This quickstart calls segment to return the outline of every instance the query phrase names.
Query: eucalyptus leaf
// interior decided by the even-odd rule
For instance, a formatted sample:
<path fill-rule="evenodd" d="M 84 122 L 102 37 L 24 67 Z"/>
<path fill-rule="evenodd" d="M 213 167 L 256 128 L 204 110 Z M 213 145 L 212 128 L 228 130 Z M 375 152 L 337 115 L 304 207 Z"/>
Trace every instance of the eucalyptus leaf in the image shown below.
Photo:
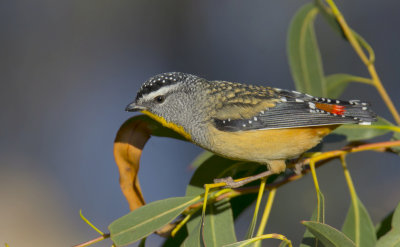
<path fill-rule="evenodd" d="M 400 247 L 400 202 L 393 213 L 392 222 L 392 229 L 378 240 L 376 247 Z"/>
<path fill-rule="evenodd" d="M 178 231 L 176 235 L 174 237 L 170 236 L 166 239 L 162 245 L 162 247 L 171 247 L 182 246 L 184 242 L 188 235 L 188 233 L 185 227 L 182 228 L 182 229 Z"/>
<path fill-rule="evenodd" d="M 191 196 L 186 197 L 180 197 L 170 198 L 153 202 L 143 206 L 116 220 L 109 225 L 110 237 L 116 246 L 123 246 L 139 240 L 147 236 L 156 230 L 169 223 L 182 213 L 188 206 L 196 202 L 195 197 Z"/>
<path fill-rule="evenodd" d="M 349 41 L 348 40 L 342 28 L 333 13 L 331 9 L 327 6 L 326 6 L 322 0 L 316 0 L 315 3 L 316 5 L 319 9 L 321 14 L 327 22 L 341 37 L 347 41 Z M 374 63 L 375 58 L 375 54 L 374 51 L 369 43 L 360 35 L 353 30 L 351 30 L 355 38 L 361 46 L 367 50 L 369 54 L 370 62 Z"/>
<path fill-rule="evenodd" d="M 380 222 L 375 226 L 376 235 L 378 239 L 384 235 L 391 230 L 392 227 L 391 224 L 394 212 L 394 210 L 393 210 Z"/>
<path fill-rule="evenodd" d="M 363 125 L 349 124 L 343 125 L 338 128 L 331 133 L 341 135 L 345 135 L 348 142 L 364 140 L 370 139 L 379 136 L 383 135 L 392 131 L 387 127 L 389 126 L 393 126 L 390 122 L 384 119 L 385 118 L 378 117 L 378 121 L 374 122 L 370 125 Z"/>
<path fill-rule="evenodd" d="M 339 74 L 334 74 L 327 76 L 326 75 L 327 93 L 327 97 L 332 98 L 339 98 L 350 82 L 360 82 L 368 84 L 372 83 L 371 82 L 371 80 L 367 78 L 360 77 L 348 74 L 338 73 Z"/>
<path fill-rule="evenodd" d="M 202 246 L 204 243 L 204 246 L 221 246 L 227 244 L 233 243 L 237 241 L 235 233 L 232 211 L 230 203 L 228 199 L 225 199 L 220 201 L 207 205 L 206 211 L 206 215 L 204 221 L 203 233 L 200 232 L 201 222 L 201 213 L 200 211 L 193 215 L 191 219 L 187 224 L 188 231 L 189 233 L 188 238 L 184 241 L 184 246 Z"/>
<path fill-rule="evenodd" d="M 354 247 L 356 246 L 354 242 L 348 238 L 345 234 L 334 228 L 328 225 L 319 222 L 311 221 L 303 221 L 302 224 L 304 224 L 311 233 L 326 247 Z"/>
<path fill-rule="evenodd" d="M 296 14 L 292 20 L 289 29 L 287 44 L 287 48 L 290 67 L 297 91 L 305 92 L 317 96 L 326 97 L 327 92 L 321 57 L 316 38 L 314 27 L 313 25 L 315 18 L 319 11 L 315 4 L 310 3 L 303 6 Z"/>
<path fill-rule="evenodd" d="M 193 224 L 193 227 L 191 227 L 190 232 L 188 228 L 188 236 L 183 243 L 183 246 L 186 247 L 203 247 L 205 246 L 203 240 L 201 236 L 201 231 L 202 227 L 200 222 L 197 224 Z M 190 224 L 190 223 L 191 222 L 187 223 Z"/>
<path fill-rule="evenodd" d="M 207 205 L 206 214 L 203 231 L 204 237 L 200 238 L 199 226 L 201 225 L 201 215 L 200 210 L 193 216 L 187 224 L 189 235 L 185 242 L 185 246 L 193 246 L 202 245 L 203 238 L 206 246 L 221 246 L 221 245 L 235 242 L 236 238 L 234 228 L 234 222 L 231 204 L 228 200 L 223 200 L 218 202 Z M 186 191 L 186 195 L 197 195 L 204 192 L 204 184 L 213 183 L 214 178 L 222 178 L 230 176 L 236 176 L 241 177 L 250 175 L 261 167 L 259 164 L 234 161 L 215 155 L 210 155 L 207 159 L 206 158 L 193 175 Z"/>
<path fill-rule="evenodd" d="M 342 232 L 358 245 L 356 246 L 374 247 L 377 241 L 374 227 L 371 219 L 368 212 L 362 202 L 357 198 L 358 209 L 359 215 L 359 219 L 356 219 L 355 214 L 355 205 L 351 204 L 349 209 L 344 223 L 342 227 Z M 356 225 L 357 223 L 360 229 L 357 229 Z M 356 236 L 360 236 L 358 240 L 356 240 Z"/>
<path fill-rule="evenodd" d="M 255 238 L 250 238 L 252 239 L 249 239 L 242 241 L 234 243 L 227 245 L 222 246 L 225 247 L 238 247 L 253 246 L 253 244 L 257 242 L 263 240 L 261 239 L 256 239 L 255 241 Z"/>
<path fill-rule="evenodd" d="M 215 155 L 215 154 L 209 151 L 203 151 L 196 157 L 190 165 L 191 168 L 197 168 L 207 160 L 210 158 Z"/>

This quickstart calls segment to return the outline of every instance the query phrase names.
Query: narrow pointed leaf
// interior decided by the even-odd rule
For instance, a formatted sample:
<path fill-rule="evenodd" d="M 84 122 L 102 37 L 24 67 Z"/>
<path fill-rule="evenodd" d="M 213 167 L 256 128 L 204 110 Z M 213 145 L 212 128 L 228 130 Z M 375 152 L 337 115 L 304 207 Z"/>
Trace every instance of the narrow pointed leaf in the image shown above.
<path fill-rule="evenodd" d="M 116 246 L 123 246 L 139 240 L 165 225 L 173 220 L 183 212 L 187 207 L 195 202 L 193 196 L 188 197 L 180 197 L 170 198 L 158 201 L 156 201 L 141 207 L 122 217 L 116 220 L 109 225 L 110 237 Z"/>
<path fill-rule="evenodd" d="M 380 222 L 375 226 L 376 235 L 378 239 L 387 233 L 391 230 L 392 226 L 391 224 L 394 212 L 394 210 L 393 210 Z"/>
<path fill-rule="evenodd" d="M 254 238 L 250 239 L 249 239 L 242 241 L 238 242 L 227 245 L 222 246 L 225 247 L 241 247 L 250 246 L 254 246 L 254 244 L 262 240 L 260 239 L 254 240 Z"/>
<path fill-rule="evenodd" d="M 296 89 L 302 92 L 305 92 L 317 96 L 326 97 L 326 85 L 319 48 L 317 42 L 313 24 L 316 16 L 319 10 L 312 2 L 303 6 L 296 14 L 292 20 L 289 29 L 287 44 L 288 55 L 291 72 L 295 83 Z"/>
<path fill-rule="evenodd" d="M 360 77 L 351 75 L 349 74 L 337 73 L 339 74 L 334 74 L 327 76 L 326 75 L 327 95 L 325 95 L 329 98 L 339 98 L 343 91 L 345 90 L 349 83 L 354 82 L 360 82 L 368 84 L 370 84 L 370 79 Z"/>
<path fill-rule="evenodd" d="M 374 122 L 370 125 L 361 125 L 351 124 L 343 125 L 338 128 L 331 133 L 347 136 L 346 137 L 346 138 L 348 142 L 364 140 L 370 139 L 391 132 L 390 126 L 393 126 L 390 122 L 380 117 L 378 117 L 378 121 Z"/>
<path fill-rule="evenodd" d="M 342 227 L 342 232 L 354 242 L 359 246 L 366 247 L 374 247 L 376 243 L 377 239 L 376 238 L 375 229 L 372 223 L 372 221 L 365 207 L 357 197 L 358 202 L 359 220 L 358 218 L 359 231 L 358 229 L 359 243 L 356 239 L 356 220 L 353 203 L 351 203 L 350 207 L 347 214 L 345 221 Z"/>
<path fill-rule="evenodd" d="M 400 247 L 400 203 L 399 203 L 393 214 L 392 221 L 392 229 L 378 240 L 376 247 Z"/>
<path fill-rule="evenodd" d="M 344 33 L 342 28 L 336 18 L 332 12 L 332 10 L 327 6 L 325 4 L 322 0 L 316 0 L 316 5 L 319 9 L 321 14 L 327 22 L 332 28 L 334 30 L 344 39 L 348 41 L 346 36 Z M 375 55 L 374 51 L 371 46 L 362 36 L 355 32 L 355 31 L 351 30 L 354 36 L 361 46 L 367 50 L 369 54 L 369 56 L 371 63 L 374 63 L 375 59 Z"/>
<path fill-rule="evenodd" d="M 185 227 L 182 228 L 184 229 L 179 230 L 177 234 L 173 237 L 171 236 L 163 242 L 162 247 L 171 247 L 182 246 L 184 242 L 188 235 L 188 233 Z"/>
<path fill-rule="evenodd" d="M 353 241 L 348 238 L 345 234 L 334 228 L 328 225 L 322 223 L 311 221 L 305 221 L 303 222 L 302 222 L 313 235 L 326 247 L 355 247 L 355 245 Z"/>
<path fill-rule="evenodd" d="M 204 151 L 198 155 L 193 161 L 190 165 L 191 168 L 197 168 L 204 163 L 204 162 L 210 158 L 215 155 L 215 154 L 209 151 Z"/>
<path fill-rule="evenodd" d="M 203 233 L 200 232 L 201 220 L 201 216 L 200 212 L 190 221 L 187 224 L 190 233 L 188 237 L 185 242 L 185 246 L 201 246 L 204 240 L 204 246 L 224 246 L 222 245 L 233 243 L 237 241 L 236 238 L 232 213 L 231 205 L 228 199 L 224 199 L 224 200 L 208 205 L 206 211 L 206 216 L 204 222 Z"/>
<path fill-rule="evenodd" d="M 183 243 L 183 247 L 204 247 L 204 245 L 203 241 L 201 237 L 201 225 L 200 220 L 196 225 L 192 225 L 194 226 L 189 230 L 188 228 L 188 236 Z M 190 224 L 190 222 L 187 223 Z"/>

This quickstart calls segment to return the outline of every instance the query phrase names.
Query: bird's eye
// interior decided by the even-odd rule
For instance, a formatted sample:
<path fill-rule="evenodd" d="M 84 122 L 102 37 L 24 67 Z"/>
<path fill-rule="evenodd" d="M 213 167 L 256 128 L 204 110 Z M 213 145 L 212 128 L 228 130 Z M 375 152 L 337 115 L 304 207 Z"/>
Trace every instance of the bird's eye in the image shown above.
<path fill-rule="evenodd" d="M 163 103 L 165 99 L 165 96 L 161 95 L 157 96 L 153 99 L 158 103 Z"/>

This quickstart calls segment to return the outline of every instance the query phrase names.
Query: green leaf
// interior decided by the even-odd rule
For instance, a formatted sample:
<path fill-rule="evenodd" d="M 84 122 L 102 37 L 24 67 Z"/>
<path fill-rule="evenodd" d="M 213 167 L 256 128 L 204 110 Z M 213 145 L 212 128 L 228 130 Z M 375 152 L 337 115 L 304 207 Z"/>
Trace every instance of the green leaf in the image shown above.
<path fill-rule="evenodd" d="M 326 76 L 327 90 L 327 97 L 332 98 L 338 98 L 343 92 L 350 82 L 352 82 L 351 75 L 347 74 L 334 74 L 332 75 Z"/>
<path fill-rule="evenodd" d="M 201 215 L 200 211 L 193 216 L 191 220 L 187 224 L 189 234 L 188 238 L 184 241 L 184 246 L 202 246 L 204 240 L 204 246 L 220 246 L 236 242 L 236 238 L 234 226 L 234 222 L 230 203 L 228 199 L 225 199 L 214 203 L 207 205 L 206 214 L 204 221 L 204 225 L 203 232 L 204 237 L 201 238 L 202 235 L 200 231 L 201 223 Z"/>
<path fill-rule="evenodd" d="M 330 98 L 339 98 L 343 91 L 345 90 L 349 83 L 354 82 L 360 82 L 368 84 L 371 84 L 371 80 L 367 78 L 360 77 L 351 75 L 349 74 L 344 74 L 340 73 L 338 74 L 334 74 L 327 76 L 326 77 L 327 90 L 327 94 L 326 96 Z"/>
<path fill-rule="evenodd" d="M 326 89 L 326 85 L 320 53 L 317 42 L 313 24 L 316 16 L 319 10 L 314 4 L 310 3 L 302 7 L 296 14 L 292 20 L 289 29 L 287 44 L 288 55 L 291 71 L 297 91 L 305 92 L 317 96 L 326 97 L 327 90 Z"/>
<path fill-rule="evenodd" d="M 331 133 L 342 135 L 345 135 L 348 142 L 364 140 L 373 138 L 387 133 L 392 131 L 391 128 L 392 124 L 388 121 L 383 118 L 379 117 L 378 116 L 378 121 L 374 122 L 370 125 L 361 125 L 351 124 L 343 125 L 338 128 Z"/>
<path fill-rule="evenodd" d="M 347 41 L 348 41 L 341 26 L 332 12 L 332 10 L 327 6 L 326 6 L 322 0 L 318 0 L 314 2 L 316 3 L 316 5 L 319 9 L 321 14 L 327 22 L 341 37 Z M 374 51 L 368 42 L 360 35 L 353 30 L 351 30 L 354 36 L 361 46 L 367 50 L 369 54 L 369 59 L 371 63 L 374 63 L 375 58 L 375 54 Z"/>
<path fill-rule="evenodd" d="M 391 230 L 392 227 L 391 224 L 394 212 L 394 210 L 393 210 L 380 222 L 375 226 L 376 235 L 378 239 L 384 235 Z"/>
<path fill-rule="evenodd" d="M 170 236 L 169 238 L 165 240 L 162 246 L 163 247 L 171 247 L 182 246 L 183 243 L 186 238 L 187 238 L 188 234 L 188 233 L 185 227 L 181 228 L 174 237 Z"/>
<path fill-rule="evenodd" d="M 355 247 L 355 245 L 353 241 L 348 238 L 345 234 L 330 226 L 325 224 L 313 221 L 303 221 L 302 224 L 304 224 L 311 233 L 319 240 L 320 240 L 325 247 Z"/>
<path fill-rule="evenodd" d="M 141 239 L 140 243 L 139 243 L 138 247 L 145 247 L 146 238 L 142 238 L 144 239 Z"/>
<path fill-rule="evenodd" d="M 213 154 L 200 165 L 193 175 L 189 184 L 186 190 L 186 195 L 198 195 L 204 192 L 204 184 L 208 184 L 213 183 L 215 178 L 224 178 L 230 176 L 237 178 L 240 178 L 252 175 L 257 171 L 264 166 L 256 163 L 242 162 L 232 160 Z"/>
<path fill-rule="evenodd" d="M 188 236 L 183 243 L 183 246 L 186 247 L 203 247 L 205 246 L 202 238 L 201 237 L 201 222 L 197 222 L 197 224 L 193 224 L 190 228 L 190 232 L 188 228 Z M 191 224 L 190 221 L 187 224 L 188 227 Z"/>
<path fill-rule="evenodd" d="M 199 168 L 194 173 L 186 191 L 186 195 L 198 195 L 204 192 L 204 184 L 211 184 L 215 178 L 222 178 L 230 176 L 237 178 L 241 178 L 246 177 L 263 172 L 267 169 L 266 166 L 256 163 L 244 162 L 240 162 L 221 157 L 217 155 L 213 154 L 201 164 Z M 255 192 L 254 194 L 247 194 L 233 198 L 231 201 L 234 219 L 246 208 L 253 203 L 257 196 Z M 255 185 L 260 182 L 256 181 L 245 186 Z M 274 181 L 272 180 L 268 179 L 268 183 Z"/>
<path fill-rule="evenodd" d="M 366 247 L 374 247 L 376 243 L 377 239 L 376 238 L 375 229 L 372 223 L 372 221 L 365 207 L 357 197 L 358 202 L 358 206 L 359 216 L 358 223 L 360 228 L 358 233 L 359 239 L 359 244 L 356 240 L 356 220 L 353 203 L 351 203 L 350 207 L 347 214 L 345 221 L 342 227 L 342 232 L 347 236 L 359 246 Z"/>
<path fill-rule="evenodd" d="M 209 151 L 204 151 L 198 155 L 193 161 L 190 165 L 191 168 L 197 168 L 207 160 L 213 156 L 215 155 L 215 154 Z"/>
<path fill-rule="evenodd" d="M 238 247 L 251 246 L 249 245 L 253 246 L 253 244 L 257 242 L 262 240 L 263 239 L 256 238 L 253 238 L 249 239 L 242 241 L 234 243 L 227 245 L 222 246 L 225 247 Z"/>
<path fill-rule="evenodd" d="M 222 246 L 225 247 L 239 247 L 250 246 L 254 246 L 255 242 L 256 244 L 260 244 L 260 241 L 267 239 L 279 239 L 274 237 L 263 235 L 261 236 L 255 237 L 253 238 L 238 242 Z M 281 241 L 279 247 L 284 247 L 288 245 L 288 242 L 286 241 Z"/>
<path fill-rule="evenodd" d="M 318 210 L 318 204 L 317 206 L 314 210 L 311 217 L 310 221 L 320 222 L 323 223 L 324 221 L 324 197 L 321 191 L 320 193 L 319 191 L 318 195 L 320 202 L 320 206 Z M 300 247 L 314 247 L 318 246 L 318 241 L 308 228 L 306 228 L 306 230 L 303 236 L 302 243 L 301 241 Z M 320 215 L 319 219 L 318 215 Z"/>
<path fill-rule="evenodd" d="M 400 202 L 394 212 L 392 219 L 392 229 L 385 235 L 380 238 L 377 243 L 376 247 L 400 247 Z"/>
<path fill-rule="evenodd" d="M 239 178 L 249 176 L 266 167 L 256 163 L 240 162 L 224 158 L 213 154 L 203 161 L 194 173 L 186 191 L 186 195 L 198 195 L 204 192 L 204 184 L 211 184 L 215 178 L 222 178 L 230 176 Z M 216 246 L 214 242 L 223 243 L 231 243 L 236 241 L 235 233 L 233 228 L 234 222 L 232 207 L 230 202 L 223 200 L 223 201 L 208 205 L 207 206 L 204 229 L 205 241 L 206 246 Z M 185 246 L 196 246 L 201 244 L 200 231 L 199 225 L 201 224 L 201 215 L 198 211 L 187 224 L 189 235 L 185 242 Z M 253 195 L 251 195 L 250 200 L 247 200 L 243 205 L 243 198 L 247 198 L 246 196 L 235 198 L 233 201 L 237 209 L 235 214 L 236 216 L 246 207 L 253 201 Z M 210 233 L 210 229 L 214 229 L 214 231 Z"/>
<path fill-rule="evenodd" d="M 170 198 L 153 202 L 143 206 L 116 220 L 109 225 L 110 237 L 116 246 L 123 246 L 139 240 L 170 222 L 183 212 L 187 207 L 197 201 L 196 197 L 191 196 L 187 197 L 180 197 Z"/>

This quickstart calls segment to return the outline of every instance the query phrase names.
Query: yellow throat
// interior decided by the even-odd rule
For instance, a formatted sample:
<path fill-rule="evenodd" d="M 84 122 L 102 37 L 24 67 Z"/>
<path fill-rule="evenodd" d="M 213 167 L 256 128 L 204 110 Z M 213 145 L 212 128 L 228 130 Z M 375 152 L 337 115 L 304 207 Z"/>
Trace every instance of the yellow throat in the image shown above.
<path fill-rule="evenodd" d="M 170 122 L 167 122 L 164 118 L 154 114 L 148 111 L 144 110 L 140 112 L 150 117 L 163 125 L 163 126 L 171 129 L 178 133 L 184 137 L 189 140 L 191 140 L 191 135 L 185 131 L 183 127 L 174 123 Z"/>

